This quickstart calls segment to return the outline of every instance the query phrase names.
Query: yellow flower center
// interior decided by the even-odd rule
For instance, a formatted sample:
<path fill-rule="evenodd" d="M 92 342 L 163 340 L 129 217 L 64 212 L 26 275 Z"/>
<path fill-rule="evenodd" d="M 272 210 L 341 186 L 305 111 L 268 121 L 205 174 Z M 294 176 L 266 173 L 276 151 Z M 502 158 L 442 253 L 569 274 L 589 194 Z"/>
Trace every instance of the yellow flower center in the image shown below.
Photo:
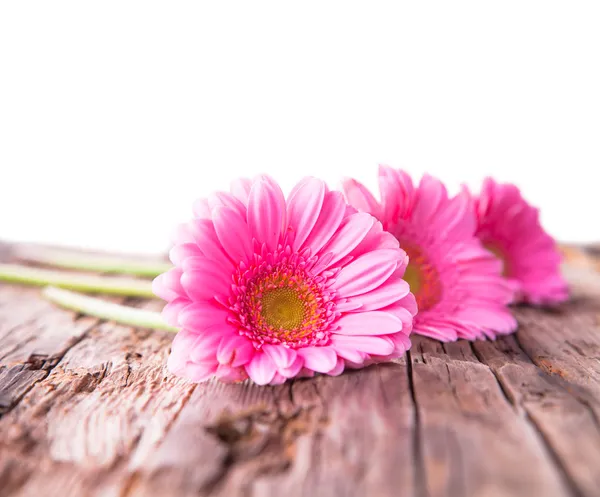
<path fill-rule="evenodd" d="M 408 283 L 413 294 L 417 294 L 421 288 L 422 281 L 421 280 L 421 274 L 417 265 L 412 263 L 412 260 L 408 265 L 403 278 Z"/>
<path fill-rule="evenodd" d="M 262 309 L 261 313 L 266 323 L 274 329 L 295 330 L 301 327 L 304 321 L 305 313 L 305 305 L 294 290 L 290 288 L 275 288 L 265 292 L 261 300 L 261 305 Z"/>
<path fill-rule="evenodd" d="M 419 311 L 424 311 L 431 308 L 440 301 L 442 293 L 442 289 L 438 272 L 428 259 L 418 247 L 404 244 L 401 241 L 401 246 L 407 253 L 409 257 L 409 263 L 404 275 L 404 280 L 408 282 L 412 293 L 415 295 Z"/>

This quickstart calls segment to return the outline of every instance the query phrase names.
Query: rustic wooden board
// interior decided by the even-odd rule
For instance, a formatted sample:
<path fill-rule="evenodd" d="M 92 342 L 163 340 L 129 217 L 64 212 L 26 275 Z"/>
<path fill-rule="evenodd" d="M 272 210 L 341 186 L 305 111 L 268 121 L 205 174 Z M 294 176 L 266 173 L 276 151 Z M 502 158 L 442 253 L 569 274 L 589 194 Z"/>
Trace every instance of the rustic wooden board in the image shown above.
<path fill-rule="evenodd" d="M 198 496 L 429 496 L 600 496 L 600 265 L 593 254 L 567 247 L 570 264 L 567 270 L 575 291 L 573 301 L 554 311 L 518 307 L 519 333 L 493 342 L 443 344 L 419 338 L 405 359 L 330 378 L 322 377 L 294 381 L 277 387 L 258 387 L 249 383 L 226 385 L 214 382 L 196 385 L 171 376 L 164 367 L 172 335 L 162 332 L 133 329 L 78 316 L 56 308 L 41 299 L 38 290 L 0 284 L 0 496 Z M 131 305 L 159 309 L 160 302 L 128 301 Z"/>

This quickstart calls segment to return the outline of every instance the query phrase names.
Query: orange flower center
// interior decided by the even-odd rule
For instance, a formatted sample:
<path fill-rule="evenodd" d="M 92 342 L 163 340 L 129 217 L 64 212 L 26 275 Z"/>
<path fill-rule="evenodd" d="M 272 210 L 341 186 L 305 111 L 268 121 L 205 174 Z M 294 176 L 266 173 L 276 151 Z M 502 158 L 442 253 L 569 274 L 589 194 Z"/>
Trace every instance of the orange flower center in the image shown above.
<path fill-rule="evenodd" d="M 419 311 L 424 311 L 431 308 L 440 301 L 442 292 L 439 276 L 437 271 L 418 247 L 406 245 L 401 242 L 401 246 L 407 253 L 409 257 L 409 263 L 404 275 L 404 280 L 408 282 L 412 293 L 415 295 Z"/>

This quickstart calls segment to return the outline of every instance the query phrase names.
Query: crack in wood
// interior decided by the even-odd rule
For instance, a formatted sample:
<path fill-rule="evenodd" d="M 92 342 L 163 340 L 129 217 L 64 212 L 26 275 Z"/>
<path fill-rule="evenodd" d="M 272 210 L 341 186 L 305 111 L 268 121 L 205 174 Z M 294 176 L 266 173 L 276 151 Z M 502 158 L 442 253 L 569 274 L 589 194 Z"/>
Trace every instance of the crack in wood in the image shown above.
<path fill-rule="evenodd" d="M 413 360 L 411 351 L 407 351 L 407 361 L 406 361 L 410 395 L 413 406 L 413 436 L 412 445 L 414 457 L 413 468 L 415 483 L 415 492 L 417 497 L 429 497 L 429 492 L 427 486 L 427 478 L 423 456 L 422 437 L 422 431 L 419 408 L 416 396 L 413 373 Z M 422 355 L 424 364 L 426 361 Z"/>
<path fill-rule="evenodd" d="M 552 383 L 558 385 L 561 389 L 563 391 L 586 408 L 590 415 L 598 431 L 600 432 L 600 418 L 591 404 L 581 393 L 576 393 L 580 388 L 568 382 L 567 382 L 561 374 L 554 375 L 549 372 L 547 365 L 543 364 L 538 360 L 536 360 L 522 344 L 517 332 L 513 336 L 515 344 L 518 348 L 528 359 L 530 363 L 538 367 L 542 373 L 546 375 L 550 379 Z"/>
<path fill-rule="evenodd" d="M 523 418 L 527 423 L 527 425 L 543 447 L 546 455 L 560 475 L 566 487 L 573 497 L 584 497 L 584 495 L 578 487 L 577 483 L 563 464 L 552 445 L 543 432 L 539 425 L 531 415 L 523 400 L 517 402 L 515 398 L 509 394 L 509 390 L 502 377 L 495 369 L 485 362 L 485 360 L 481 354 L 476 348 L 472 342 L 470 346 L 475 356 L 482 364 L 486 366 L 493 375 L 506 400 L 515 408 L 519 408 L 523 414 Z M 518 343 L 515 336 L 515 342 Z M 521 350 L 524 352 L 521 346 Z"/>

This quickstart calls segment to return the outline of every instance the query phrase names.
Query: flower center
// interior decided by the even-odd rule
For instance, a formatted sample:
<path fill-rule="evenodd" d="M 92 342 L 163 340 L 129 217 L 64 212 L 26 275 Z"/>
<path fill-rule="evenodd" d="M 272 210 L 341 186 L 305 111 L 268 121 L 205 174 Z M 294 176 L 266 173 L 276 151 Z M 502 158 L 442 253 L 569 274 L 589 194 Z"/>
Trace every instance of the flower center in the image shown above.
<path fill-rule="evenodd" d="M 431 308 L 441 300 L 442 289 L 438 272 L 419 248 L 411 245 L 401 243 L 401 246 L 407 253 L 409 257 L 409 263 L 405 272 L 404 278 L 409 284 L 411 291 L 415 296 L 419 311 L 424 311 Z"/>
<path fill-rule="evenodd" d="M 293 348 L 315 345 L 325 345 L 328 341 L 330 324 L 340 315 L 335 310 L 334 295 L 328 288 L 328 282 L 325 277 L 312 275 L 311 268 L 318 262 L 316 258 L 306 259 L 298 254 L 292 254 L 288 247 L 282 251 L 255 255 L 255 260 L 248 266 L 240 267 L 234 276 L 231 296 L 228 303 L 233 316 L 232 322 L 237 326 L 239 333 L 248 337 L 254 342 L 255 347 L 260 348 L 264 343 L 281 344 Z"/>
<path fill-rule="evenodd" d="M 285 288 L 277 288 L 266 292 L 263 296 L 261 302 L 262 309 L 261 313 L 267 325 L 279 329 L 293 330 L 301 327 L 304 320 L 305 307 L 303 302 L 292 288 L 287 287 Z"/>

